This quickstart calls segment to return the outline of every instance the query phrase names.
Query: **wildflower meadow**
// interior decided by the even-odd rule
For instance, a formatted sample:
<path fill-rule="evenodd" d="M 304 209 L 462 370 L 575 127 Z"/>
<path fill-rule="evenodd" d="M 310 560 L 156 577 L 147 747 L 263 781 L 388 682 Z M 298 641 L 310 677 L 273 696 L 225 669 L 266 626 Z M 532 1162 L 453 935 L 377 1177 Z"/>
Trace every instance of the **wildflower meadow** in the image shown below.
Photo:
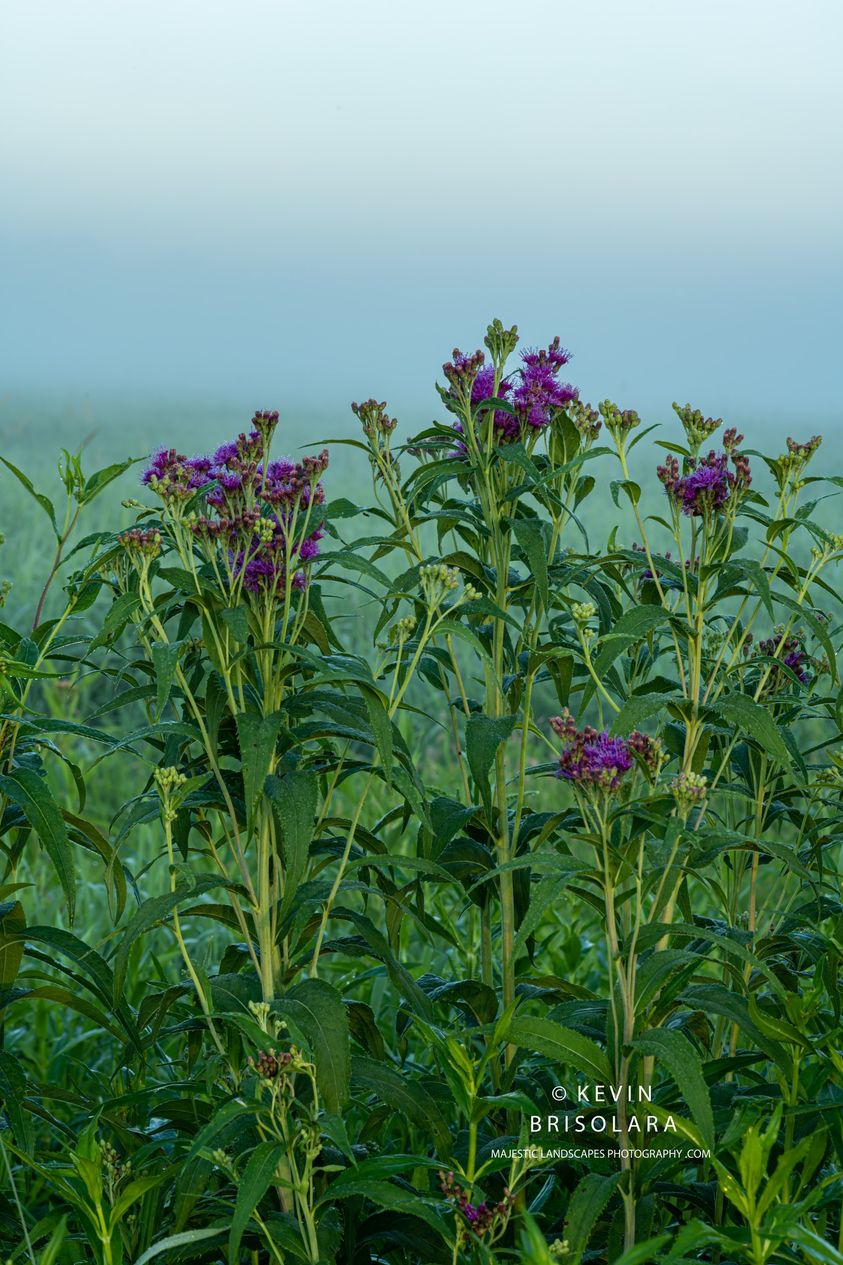
<path fill-rule="evenodd" d="M 535 350 L 494 320 L 479 352 L 454 351 L 440 374 L 438 420 L 410 435 L 377 397 L 352 405 L 357 430 L 288 455 L 283 414 L 263 410 L 215 452 L 186 454 L 175 423 L 152 455 L 87 473 L 80 455 L 61 456 L 62 505 L 2 454 L 5 486 L 21 485 L 54 539 L 31 603 L 22 608 L 4 580 L 0 652 L 0 1037 L 0 1259 L 20 1265 L 444 1265 L 534 1262 L 538 1265 L 842 1265 L 843 1055 L 840 1008 L 842 783 L 840 487 L 809 425 L 777 452 L 689 405 L 674 405 L 673 426 L 648 426 L 631 407 L 582 400 L 559 338 Z M 370 497 L 351 496 L 342 464 L 366 477 Z M 15 585 L 15 555 L 6 547 L 0 568 Z"/>

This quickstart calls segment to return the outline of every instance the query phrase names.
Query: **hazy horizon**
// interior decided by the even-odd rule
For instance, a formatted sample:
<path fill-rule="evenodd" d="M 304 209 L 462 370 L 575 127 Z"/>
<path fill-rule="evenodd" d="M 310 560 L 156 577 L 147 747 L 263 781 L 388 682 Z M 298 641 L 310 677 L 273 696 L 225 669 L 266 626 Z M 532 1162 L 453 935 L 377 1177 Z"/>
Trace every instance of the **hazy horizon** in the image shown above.
<path fill-rule="evenodd" d="M 106 414 L 115 402 L 194 401 L 348 417 L 348 400 L 376 394 L 401 414 L 424 419 L 436 410 L 433 381 L 453 346 L 476 347 L 491 316 L 518 323 L 528 344 L 559 335 L 574 354 L 569 376 L 590 399 L 610 396 L 656 420 L 668 420 L 671 399 L 689 400 L 711 414 L 840 424 L 837 311 L 843 268 L 839 220 L 841 83 L 836 64 L 843 14 L 830 0 L 803 4 L 713 1 L 703 12 L 660 0 L 639 7 L 617 1 L 433 4 L 410 12 L 378 0 L 299 7 L 259 0 L 202 3 L 7 0 L 0 13 L 0 98 L 8 124 L 0 142 L 6 194 L 0 206 L 0 249 L 4 276 L 0 426 L 21 400 Z"/>

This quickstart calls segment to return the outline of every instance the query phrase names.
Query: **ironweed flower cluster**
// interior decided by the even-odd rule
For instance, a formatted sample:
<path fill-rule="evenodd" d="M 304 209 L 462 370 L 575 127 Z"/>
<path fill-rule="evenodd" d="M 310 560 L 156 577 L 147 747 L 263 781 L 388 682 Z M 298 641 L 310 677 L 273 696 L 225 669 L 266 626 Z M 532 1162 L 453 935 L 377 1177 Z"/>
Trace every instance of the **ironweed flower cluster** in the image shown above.
<path fill-rule="evenodd" d="M 597 439 L 602 428 L 599 411 L 590 404 L 582 402 L 579 398 L 573 398 L 566 407 L 566 411 L 574 425 L 587 445 L 593 442 Z"/>
<path fill-rule="evenodd" d="M 708 783 L 706 777 L 690 771 L 680 773 L 673 778 L 670 784 L 670 788 L 675 800 L 680 817 L 685 821 L 693 808 L 701 806 L 705 802 L 708 791 Z"/>
<path fill-rule="evenodd" d="M 314 513 L 325 499 L 320 479 L 328 465 L 328 450 L 297 462 L 269 459 L 269 445 L 278 421 L 278 412 L 265 410 L 254 414 L 252 429 L 221 445 L 211 456 L 186 457 L 173 448 L 158 450 L 141 481 L 160 496 L 174 523 L 183 522 L 207 556 L 228 579 L 229 585 L 273 600 L 284 597 L 289 589 L 305 587 L 307 567 L 318 556 L 322 522 L 314 521 Z M 184 506 L 197 500 L 204 503 L 204 513 Z"/>
<path fill-rule="evenodd" d="M 494 409 L 491 417 L 496 439 L 505 443 L 527 438 L 546 428 L 561 411 L 578 398 L 577 388 L 559 379 L 560 371 L 570 361 L 570 353 L 561 346 L 557 335 L 546 348 L 524 349 L 521 354 L 521 366 L 504 378 L 495 364 L 486 364 L 484 352 L 478 351 L 468 357 L 455 348 L 452 361 L 443 364 L 443 371 L 451 389 L 443 395 L 454 411 L 459 411 L 468 402 L 475 411 L 488 400 L 499 399 L 512 406 L 508 409 Z M 510 338 L 505 347 L 514 346 L 514 331 L 508 331 Z M 453 429 L 464 435 L 464 425 L 458 421 Z M 463 454 L 466 446 L 459 440 L 455 452 Z"/>
<path fill-rule="evenodd" d="M 804 643 L 804 631 L 800 629 L 789 632 L 780 626 L 771 637 L 758 642 L 758 650 L 762 655 L 774 658 L 793 673 L 803 685 L 809 683 L 810 677 L 808 669 L 812 662 Z M 777 662 L 772 667 L 770 680 L 784 677 Z"/>
<path fill-rule="evenodd" d="M 281 1072 L 289 1068 L 293 1062 L 295 1055 L 293 1051 L 278 1051 L 271 1049 L 267 1051 L 260 1051 L 256 1058 L 249 1057 L 248 1064 L 258 1077 L 265 1080 L 275 1080 Z"/>
<path fill-rule="evenodd" d="M 579 731 L 570 712 L 566 709 L 561 715 L 550 719 L 550 727 L 567 746 L 559 759 L 558 776 L 586 789 L 594 788 L 608 792 L 616 792 L 638 756 L 651 779 L 656 777 L 663 759 L 660 742 L 634 730 L 627 739 L 610 735 L 607 730 L 601 732 L 590 725 Z"/>
<path fill-rule="evenodd" d="M 127 552 L 154 558 L 160 554 L 162 539 L 160 531 L 156 529 L 141 529 L 135 528 L 121 534 L 118 538 L 119 543 Z"/>
<path fill-rule="evenodd" d="M 601 402 L 597 407 L 607 429 L 611 433 L 618 443 L 622 443 L 631 430 L 639 426 L 641 420 L 639 414 L 633 409 L 622 410 L 614 403 L 608 399 Z"/>
<path fill-rule="evenodd" d="M 748 459 L 737 451 L 736 444 L 740 438 L 736 436 L 729 451 L 718 453 L 712 450 L 704 457 L 687 462 L 682 475 L 676 456 L 668 456 L 664 464 L 657 467 L 657 475 L 674 504 L 687 516 L 707 517 L 734 506 L 738 499 L 751 484 L 751 472 Z M 730 457 L 735 470 L 729 469 Z"/>

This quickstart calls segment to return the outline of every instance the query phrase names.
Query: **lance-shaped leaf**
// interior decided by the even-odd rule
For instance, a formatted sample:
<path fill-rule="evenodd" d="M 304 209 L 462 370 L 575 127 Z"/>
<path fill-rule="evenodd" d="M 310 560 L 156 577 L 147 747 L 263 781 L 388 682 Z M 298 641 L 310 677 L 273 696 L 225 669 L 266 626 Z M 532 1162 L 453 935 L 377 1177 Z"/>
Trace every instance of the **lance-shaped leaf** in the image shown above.
<path fill-rule="evenodd" d="M 316 1068 L 317 1085 L 326 1109 L 337 1114 L 347 1101 L 350 1069 L 349 1029 L 346 1009 L 337 991 L 325 981 L 313 978 L 301 982 L 274 1004 L 273 1009 L 302 1033 L 312 1053 Z"/>
<path fill-rule="evenodd" d="M 781 731 L 767 708 L 746 695 L 734 694 L 713 703 L 712 709 L 727 721 L 757 741 L 765 752 L 786 767 L 791 766 L 792 760 Z"/>
<path fill-rule="evenodd" d="M 714 1124 L 709 1091 L 703 1075 L 702 1060 L 689 1039 L 676 1029 L 661 1028 L 651 1030 L 635 1040 L 634 1045 L 639 1052 L 653 1057 L 668 1069 L 690 1110 L 692 1116 L 709 1148 L 714 1145 Z"/>
<path fill-rule="evenodd" d="M 75 871 L 71 847 L 60 809 L 53 798 L 46 781 L 32 770 L 25 768 L 16 768 L 10 774 L 0 775 L 0 792 L 19 807 L 32 828 L 40 839 L 52 862 L 67 901 L 69 919 L 72 925 L 75 912 Z"/>
<path fill-rule="evenodd" d="M 573 1067 L 600 1083 L 611 1084 L 612 1074 L 606 1054 L 595 1042 L 577 1032 L 549 1019 L 533 1017 L 515 1017 L 509 1023 L 505 1035 L 509 1042 L 530 1051 L 543 1055 L 556 1065 Z"/>
<path fill-rule="evenodd" d="M 277 712 L 265 717 L 251 712 L 239 714 L 236 719 L 241 755 L 245 801 L 249 820 L 251 823 L 257 802 L 269 773 L 276 742 L 282 721 L 282 714 Z"/>
<path fill-rule="evenodd" d="M 318 783 L 315 774 L 307 771 L 293 771 L 267 780 L 266 791 L 275 811 L 284 865 L 284 894 L 282 904 L 282 918 L 291 907 L 300 884 L 306 872 L 317 807 Z"/>
<path fill-rule="evenodd" d="M 236 1265 L 240 1258 L 239 1251 L 242 1239 L 253 1213 L 271 1185 L 280 1161 L 285 1156 L 285 1146 L 280 1142 L 264 1141 L 254 1149 L 239 1180 L 236 1204 L 231 1224 L 228 1248 L 229 1265 Z"/>
<path fill-rule="evenodd" d="M 606 1175 L 593 1172 L 583 1177 L 570 1199 L 565 1226 L 565 1233 L 571 1265 L 578 1265 L 597 1221 L 613 1196 L 621 1176 L 620 1172 Z"/>

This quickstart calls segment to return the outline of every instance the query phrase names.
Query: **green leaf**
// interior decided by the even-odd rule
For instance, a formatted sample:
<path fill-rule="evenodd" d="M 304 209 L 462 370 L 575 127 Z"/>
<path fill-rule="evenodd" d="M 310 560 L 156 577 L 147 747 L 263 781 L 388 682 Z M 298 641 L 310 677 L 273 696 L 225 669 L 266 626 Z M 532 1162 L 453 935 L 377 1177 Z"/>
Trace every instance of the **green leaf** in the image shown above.
<path fill-rule="evenodd" d="M 118 463 L 112 464 L 95 472 L 87 479 L 80 498 L 80 504 L 87 504 L 92 500 L 107 486 L 133 465 L 145 459 L 143 457 L 127 459 Z"/>
<path fill-rule="evenodd" d="M 518 518 L 513 521 L 513 527 L 516 538 L 527 559 L 544 608 L 549 609 L 548 561 L 548 545 L 542 523 L 538 518 Z"/>
<path fill-rule="evenodd" d="M 236 643 L 240 645 L 246 645 L 248 641 L 249 631 L 248 608 L 244 605 L 239 605 L 233 608 L 225 608 L 220 611 L 220 619 Z"/>
<path fill-rule="evenodd" d="M 157 1256 L 174 1249 L 200 1242 L 225 1234 L 228 1226 L 221 1227 L 192 1230 L 182 1232 L 165 1238 L 154 1244 L 139 1256 L 134 1265 L 145 1265 Z"/>
<path fill-rule="evenodd" d="M 50 792 L 45 780 L 29 768 L 16 768 L 10 774 L 0 776 L 0 792 L 18 806 L 41 841 L 52 862 L 67 900 L 69 920 L 72 924 L 75 912 L 75 872 L 71 847 L 62 815 Z"/>
<path fill-rule="evenodd" d="M 631 480 L 615 480 L 610 482 L 610 492 L 615 506 L 619 508 L 619 491 L 623 490 L 632 506 L 636 507 L 640 499 L 641 491 L 640 485 Z"/>
<path fill-rule="evenodd" d="M 565 1226 L 564 1236 L 568 1243 L 570 1265 L 579 1265 L 596 1223 L 614 1194 L 622 1175 L 618 1173 L 607 1175 L 592 1172 L 583 1177 L 570 1199 Z"/>
<path fill-rule="evenodd" d="M 675 1029 L 661 1028 L 650 1030 L 634 1041 L 635 1048 L 644 1054 L 652 1056 L 665 1065 L 673 1078 L 709 1148 L 714 1146 L 714 1124 L 709 1091 L 704 1078 L 701 1058 L 694 1046 L 682 1033 Z"/>
<path fill-rule="evenodd" d="M 478 805 L 465 805 L 461 802 L 445 796 L 435 796 L 431 802 L 430 813 L 433 833 L 437 846 L 437 852 L 446 846 L 454 836 L 478 811 Z"/>
<path fill-rule="evenodd" d="M 809 1227 L 792 1221 L 787 1227 L 787 1238 L 793 1241 L 801 1248 L 811 1254 L 804 1259 L 810 1259 L 813 1265 L 843 1265 L 843 1254 L 839 1251 L 826 1239 L 822 1237 Z"/>
<path fill-rule="evenodd" d="M 768 710 L 764 706 L 745 695 L 733 694 L 712 704 L 713 711 L 757 741 L 765 752 L 783 765 L 789 767 L 792 761 L 781 731 Z"/>
<path fill-rule="evenodd" d="M 26 924 L 23 907 L 19 901 L 11 901 L 0 905 L 0 990 L 6 990 L 12 987 L 19 971 L 24 949 L 24 933 Z"/>
<path fill-rule="evenodd" d="M 284 1145 L 278 1142 L 266 1141 L 259 1144 L 251 1154 L 239 1182 L 236 1203 L 232 1220 L 228 1246 L 229 1265 L 237 1265 L 242 1238 L 254 1211 L 272 1183 L 279 1163 L 286 1153 Z"/>
<path fill-rule="evenodd" d="M 182 642 L 173 643 L 157 643 L 152 646 L 151 654 L 156 684 L 156 708 L 155 719 L 159 720 L 169 698 L 175 676 Z"/>
<path fill-rule="evenodd" d="M 141 605 L 140 598 L 137 593 L 127 592 L 116 597 L 106 615 L 99 631 L 90 644 L 90 649 L 95 649 L 100 646 L 107 645 L 114 641 L 124 629 L 134 613 Z"/>
<path fill-rule="evenodd" d="M 353 1086 L 367 1090 L 395 1112 L 405 1117 L 426 1133 L 431 1134 L 440 1157 L 449 1154 L 451 1143 L 450 1130 L 437 1102 L 421 1084 L 408 1078 L 388 1064 L 362 1055 L 355 1055 L 350 1066 Z"/>
<path fill-rule="evenodd" d="M 567 885 L 576 874 L 572 872 L 568 875 L 549 875 L 543 878 L 532 888 L 528 907 L 520 922 L 514 941 L 512 953 L 515 958 L 537 928 L 548 909 L 552 908 Z"/>
<path fill-rule="evenodd" d="M 281 1017 L 294 1023 L 306 1038 L 311 1049 L 316 1068 L 317 1085 L 328 1112 L 338 1113 L 347 1101 L 350 1069 L 349 1030 L 346 1009 L 337 991 L 325 981 L 313 978 L 302 981 L 272 1006 Z"/>
<path fill-rule="evenodd" d="M 656 1253 L 663 1247 L 671 1241 L 671 1234 L 663 1234 L 638 1243 L 624 1252 L 618 1257 L 614 1258 L 613 1265 L 650 1265 L 658 1259 Z"/>
<path fill-rule="evenodd" d="M 250 824 L 269 771 L 283 717 L 281 712 L 276 712 L 268 717 L 251 712 L 238 714 L 236 722 L 241 753 L 245 803 Z"/>
<path fill-rule="evenodd" d="M 17 1060 L 8 1052 L 0 1050 L 0 1100 L 4 1105 L 14 1136 L 24 1150 L 31 1153 L 33 1145 L 33 1133 L 29 1113 L 25 1111 L 23 1103 L 26 1092 L 26 1075 Z"/>
<path fill-rule="evenodd" d="M 377 1206 L 405 1216 L 414 1216 L 424 1221 L 443 1237 L 447 1237 L 447 1223 L 436 1209 L 441 1207 L 442 1202 L 425 1199 L 407 1189 L 385 1182 L 373 1180 L 349 1179 L 336 1193 L 336 1198 L 367 1198 Z M 333 1185 L 328 1190 L 328 1197 L 333 1193 Z"/>
<path fill-rule="evenodd" d="M 498 748 L 512 733 L 518 718 L 515 714 L 493 718 L 476 712 L 470 716 L 466 724 L 466 753 L 470 769 L 477 785 L 486 800 L 489 795 L 488 775 L 493 765 Z"/>
<path fill-rule="evenodd" d="M 624 704 L 612 723 L 611 734 L 626 734 L 635 729 L 645 720 L 665 709 L 670 703 L 679 702 L 682 696 L 678 694 L 658 693 L 647 693 L 649 694 L 634 695 Z"/>
<path fill-rule="evenodd" d="M 4 457 L 0 457 L 0 461 L 4 464 L 39 505 L 47 515 L 57 539 L 60 538 L 53 504 L 47 496 L 37 491 L 28 477 L 19 469 Z"/>
<path fill-rule="evenodd" d="M 555 1065 L 573 1067 L 600 1083 L 609 1084 L 612 1079 L 612 1073 L 606 1054 L 594 1041 L 550 1019 L 531 1017 L 515 1017 L 510 1022 L 505 1033 L 506 1039 L 511 1043 L 550 1059 Z"/>
<path fill-rule="evenodd" d="M 374 687 L 359 685 L 366 706 L 372 731 L 385 775 L 387 786 L 391 785 L 391 778 L 393 759 L 393 737 L 392 724 L 380 693 Z"/>
<path fill-rule="evenodd" d="M 293 771 L 267 780 L 266 791 L 274 809 L 280 837 L 281 850 L 284 863 L 284 893 L 281 908 L 281 918 L 290 910 L 299 886 L 306 872 L 317 807 L 318 781 L 315 774 L 305 771 Z"/>
<path fill-rule="evenodd" d="M 131 950 L 136 940 L 153 927 L 165 921 L 180 904 L 222 884 L 224 880 L 218 876 L 208 875 L 203 877 L 193 886 L 185 882 L 178 885 L 175 891 L 149 898 L 140 905 L 124 929 L 120 943 L 113 960 L 113 997 L 116 1004 L 122 994 Z"/>

